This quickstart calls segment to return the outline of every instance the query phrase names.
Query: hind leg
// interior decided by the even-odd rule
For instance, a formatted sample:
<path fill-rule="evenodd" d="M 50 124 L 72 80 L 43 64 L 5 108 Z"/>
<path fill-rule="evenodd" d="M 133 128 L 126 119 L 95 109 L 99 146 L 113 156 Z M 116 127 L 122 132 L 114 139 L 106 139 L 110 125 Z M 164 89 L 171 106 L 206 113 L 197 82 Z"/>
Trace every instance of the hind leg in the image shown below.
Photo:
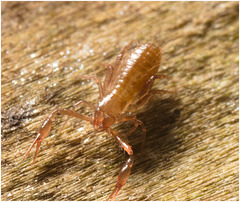
<path fill-rule="evenodd" d="M 135 110 L 139 108 L 149 101 L 152 96 L 156 94 L 160 94 L 173 93 L 172 91 L 162 90 L 151 90 L 151 89 L 153 85 L 155 80 L 158 79 L 168 79 L 170 78 L 166 75 L 155 75 L 151 77 L 147 82 L 140 93 L 139 94 L 135 99 L 135 101 L 128 107 L 127 111 L 130 112 Z"/>
<path fill-rule="evenodd" d="M 114 81 L 115 81 L 117 76 L 120 71 L 120 65 L 125 54 L 131 47 L 133 43 L 132 41 L 131 43 L 126 46 L 122 49 L 120 53 L 117 57 L 115 61 L 114 65 L 107 65 L 107 71 L 104 82 L 104 87 L 103 87 L 105 94 L 109 90 L 113 82 Z"/>
<path fill-rule="evenodd" d="M 107 70 L 106 75 L 104 81 L 104 82 L 103 88 L 105 93 L 104 97 L 108 91 L 110 87 L 112 82 L 112 78 L 114 70 L 114 67 L 112 65 L 108 64 L 107 66 Z"/>
<path fill-rule="evenodd" d="M 175 92 L 174 91 L 162 90 L 152 90 L 150 91 L 144 96 L 136 102 L 136 103 L 129 106 L 128 111 L 134 111 L 138 109 L 148 102 L 153 96 L 159 94 L 157 95 L 171 94 L 175 94 Z"/>
<path fill-rule="evenodd" d="M 153 85 L 155 80 L 158 79 L 168 79 L 170 78 L 166 75 L 155 75 L 153 76 L 149 79 L 140 93 L 137 99 L 138 100 L 142 98 L 146 95 L 147 95 L 147 94 L 151 89 Z"/>

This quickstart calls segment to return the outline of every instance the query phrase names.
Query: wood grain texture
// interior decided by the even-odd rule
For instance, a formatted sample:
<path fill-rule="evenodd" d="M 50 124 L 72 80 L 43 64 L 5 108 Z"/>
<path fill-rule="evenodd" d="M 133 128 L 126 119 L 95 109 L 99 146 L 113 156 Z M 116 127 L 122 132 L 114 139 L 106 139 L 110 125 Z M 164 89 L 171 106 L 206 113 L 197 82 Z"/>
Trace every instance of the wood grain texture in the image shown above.
<path fill-rule="evenodd" d="M 145 123 L 147 130 L 147 136 L 144 153 L 140 151 L 142 136 L 141 129 L 136 130 L 131 136 L 125 138 L 133 146 L 135 161 L 129 180 L 120 192 L 116 200 L 239 200 L 239 161 L 238 157 L 239 147 L 239 92 L 239 72 L 238 68 L 239 60 L 239 17 L 238 2 L 27 2 L 2 2 L 2 55 L 1 84 L 2 142 L 1 146 L 2 200 L 105 200 L 114 188 L 121 165 L 127 158 L 117 142 L 106 133 L 95 133 L 92 126 L 88 123 L 72 119 L 64 129 L 59 131 L 65 118 L 59 116 L 50 133 L 44 140 L 35 165 L 31 166 L 33 151 L 27 160 L 23 161 L 23 156 L 33 140 L 43 120 L 57 107 L 69 108 L 82 98 L 96 104 L 98 100 L 98 86 L 92 82 L 78 79 L 78 75 L 87 74 L 95 74 L 102 79 L 106 73 L 103 63 L 113 63 L 120 50 L 131 41 L 146 42 L 153 42 L 161 47 L 163 55 L 161 67 L 162 72 L 170 76 L 172 80 L 155 82 L 154 88 L 170 90 L 177 89 L 178 93 L 173 96 L 159 96 L 154 98 L 143 108 L 137 111 L 137 117 Z M 125 135 L 132 124 L 125 123 L 114 127 L 120 134 Z M 88 108 L 80 108 L 79 112 L 90 115 L 94 113 Z"/>

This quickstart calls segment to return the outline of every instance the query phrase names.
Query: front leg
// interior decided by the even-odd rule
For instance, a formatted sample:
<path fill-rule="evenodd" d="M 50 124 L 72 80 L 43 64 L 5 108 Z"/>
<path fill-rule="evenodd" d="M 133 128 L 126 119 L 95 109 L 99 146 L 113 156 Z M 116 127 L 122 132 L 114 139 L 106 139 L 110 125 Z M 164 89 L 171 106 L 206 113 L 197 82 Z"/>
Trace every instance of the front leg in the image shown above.
<path fill-rule="evenodd" d="M 93 75 L 81 75 L 77 77 L 80 77 L 78 78 L 87 79 L 92 79 L 97 83 L 99 90 L 100 100 L 104 99 L 103 98 L 104 93 L 101 81 L 100 80 L 100 79 Z"/>
<path fill-rule="evenodd" d="M 54 121 L 57 114 L 59 113 L 65 115 L 72 116 L 70 117 L 75 117 L 79 119 L 87 121 L 92 122 L 92 118 L 78 113 L 72 110 L 64 109 L 58 109 L 51 113 L 51 114 L 44 122 L 40 128 L 36 138 L 24 156 L 24 160 L 26 158 L 36 143 L 36 150 L 34 158 L 32 164 L 34 164 L 40 147 L 42 141 L 47 135 L 51 129 L 53 121 Z"/>
<path fill-rule="evenodd" d="M 121 115 L 117 121 L 117 123 L 121 122 L 130 121 L 134 123 L 134 125 L 128 132 L 127 136 L 131 134 L 139 125 L 142 127 L 143 134 L 143 138 L 142 149 L 143 150 L 145 144 L 146 134 L 146 128 L 144 124 L 141 120 L 137 119 L 137 117 L 135 116 L 130 116 L 126 114 L 123 114 L 122 117 Z"/>

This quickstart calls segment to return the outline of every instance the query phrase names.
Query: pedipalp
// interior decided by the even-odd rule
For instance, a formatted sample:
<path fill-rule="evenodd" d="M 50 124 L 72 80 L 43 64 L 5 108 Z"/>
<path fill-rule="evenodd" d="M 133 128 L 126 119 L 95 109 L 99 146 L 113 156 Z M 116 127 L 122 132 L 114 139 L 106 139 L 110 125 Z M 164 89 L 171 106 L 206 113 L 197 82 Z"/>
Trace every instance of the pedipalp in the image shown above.
<path fill-rule="evenodd" d="M 24 160 L 26 158 L 34 146 L 36 144 L 37 144 L 36 149 L 35 155 L 33 160 L 32 164 L 34 164 L 40 147 L 42 140 L 47 136 L 51 129 L 53 121 L 54 121 L 57 114 L 59 113 L 65 115 L 66 115 L 90 122 L 92 122 L 93 119 L 90 117 L 83 115 L 71 110 L 65 109 L 58 109 L 51 113 L 51 114 L 44 122 L 40 128 L 38 134 L 36 138 L 24 156 Z"/>

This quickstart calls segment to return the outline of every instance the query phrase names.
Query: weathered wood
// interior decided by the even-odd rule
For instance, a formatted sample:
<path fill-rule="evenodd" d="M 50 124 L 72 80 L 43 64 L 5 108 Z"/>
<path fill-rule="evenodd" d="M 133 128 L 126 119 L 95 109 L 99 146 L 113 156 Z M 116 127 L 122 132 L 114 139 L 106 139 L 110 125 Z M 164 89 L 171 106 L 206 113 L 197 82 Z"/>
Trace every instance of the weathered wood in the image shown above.
<path fill-rule="evenodd" d="M 238 160 L 239 142 L 238 113 L 239 109 L 238 102 L 239 25 L 238 21 L 239 15 L 238 2 L 2 2 L 2 149 L 2 200 L 105 200 L 114 188 L 120 168 L 127 157 L 114 139 L 103 133 L 96 134 L 90 124 L 72 119 L 63 131 L 59 131 L 64 119 L 59 117 L 50 134 L 43 142 L 35 165 L 31 166 L 33 151 L 27 160 L 23 161 L 23 156 L 35 137 L 36 133 L 44 119 L 57 107 L 68 108 L 82 98 L 96 104 L 98 99 L 97 85 L 92 82 L 79 80 L 77 75 L 94 74 L 103 79 L 105 72 L 104 63 L 112 63 L 123 46 L 132 41 L 145 42 L 152 41 L 161 47 L 163 55 L 161 67 L 164 73 L 170 76 L 172 80 L 156 82 L 155 88 L 171 90 L 177 89 L 178 93 L 174 96 L 155 97 L 143 108 L 137 111 L 137 117 L 145 123 L 147 130 L 147 136 L 144 153 L 140 151 L 142 136 L 140 128 L 127 138 L 135 153 L 135 160 L 132 172 L 127 183 L 120 192 L 117 200 L 239 200 L 239 185 Z M 131 125 L 126 123 L 115 127 L 124 136 Z M 91 115 L 91 109 L 82 108 L 78 111 Z"/>

